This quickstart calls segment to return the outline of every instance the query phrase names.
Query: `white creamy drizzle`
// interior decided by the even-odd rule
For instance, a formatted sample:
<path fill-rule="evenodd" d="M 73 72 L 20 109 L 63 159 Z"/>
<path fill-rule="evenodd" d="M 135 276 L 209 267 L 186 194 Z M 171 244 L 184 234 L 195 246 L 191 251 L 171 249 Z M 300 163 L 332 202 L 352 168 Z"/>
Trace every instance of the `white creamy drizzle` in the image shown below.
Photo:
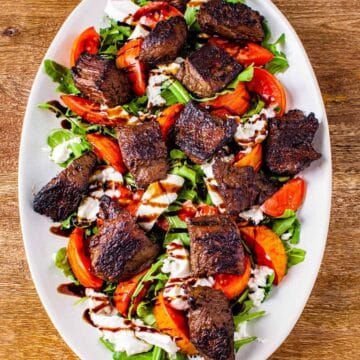
<path fill-rule="evenodd" d="M 63 163 L 69 159 L 72 153 L 72 151 L 70 147 L 70 145 L 75 144 L 80 144 L 82 139 L 78 136 L 63 142 L 53 148 L 49 158 L 57 164 L 59 164 Z"/>
<path fill-rule="evenodd" d="M 94 326 L 96 326 L 101 336 L 113 344 L 116 351 L 122 352 L 126 352 L 128 356 L 149 351 L 153 345 L 161 348 L 170 354 L 175 354 L 178 350 L 174 340 L 169 335 L 163 334 L 156 329 L 145 325 L 141 320 L 137 319 L 132 321 L 124 318 L 118 315 L 116 309 L 114 309 L 108 297 L 104 294 L 96 292 L 92 289 L 86 289 L 86 294 L 89 298 L 89 316 Z"/>
<path fill-rule="evenodd" d="M 264 287 L 265 287 L 267 282 L 267 278 L 274 273 L 273 269 L 266 266 L 256 266 L 256 268 L 251 271 L 252 275 L 248 283 L 248 287 L 250 291 L 249 297 L 253 302 L 256 307 L 260 306 L 265 297 L 265 291 Z"/>
<path fill-rule="evenodd" d="M 239 214 L 240 217 L 247 221 L 250 221 L 257 225 L 264 219 L 264 215 L 262 210 L 261 210 L 260 206 L 254 206 L 248 210 L 244 211 Z"/>
<path fill-rule="evenodd" d="M 117 21 L 123 21 L 127 20 L 128 17 L 136 12 L 140 7 L 131 1 L 125 0 L 108 0 L 104 12 L 111 18 Z"/>
<path fill-rule="evenodd" d="M 154 69 L 150 71 L 149 76 L 148 85 L 146 89 L 146 94 L 148 97 L 148 103 L 147 108 L 150 109 L 156 106 L 161 106 L 165 105 L 166 101 L 161 95 L 162 85 L 165 81 L 169 79 L 169 77 L 163 73 L 160 69 Z"/>
<path fill-rule="evenodd" d="M 138 24 L 137 24 L 134 29 L 129 38 L 130 39 L 145 38 L 149 33 L 149 31 L 145 29 L 142 25 Z"/>
<path fill-rule="evenodd" d="M 99 200 L 104 194 L 112 198 L 119 198 L 121 194 L 117 187 L 123 184 L 123 179 L 122 174 L 117 171 L 111 166 L 107 166 L 96 170 L 90 178 L 89 183 L 89 189 L 87 197 L 83 198 L 78 208 L 77 214 L 77 218 L 79 223 L 87 222 L 92 222 L 96 220 L 98 213 L 100 209 L 99 206 L 100 202 Z"/>
<path fill-rule="evenodd" d="M 147 231 L 151 230 L 151 229 L 159 217 L 177 197 L 180 190 L 184 183 L 184 179 L 178 175 L 168 174 L 165 179 L 150 184 L 142 197 L 141 202 L 136 215 L 140 226 Z"/>

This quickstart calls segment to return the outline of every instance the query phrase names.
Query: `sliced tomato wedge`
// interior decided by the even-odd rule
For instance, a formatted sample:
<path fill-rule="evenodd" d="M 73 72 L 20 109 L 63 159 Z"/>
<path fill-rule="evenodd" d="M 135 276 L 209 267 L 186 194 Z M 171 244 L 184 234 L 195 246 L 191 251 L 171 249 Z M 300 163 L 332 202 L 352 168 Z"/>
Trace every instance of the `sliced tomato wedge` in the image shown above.
<path fill-rule="evenodd" d="M 70 266 L 75 276 L 79 280 L 80 284 L 87 288 L 92 288 L 98 290 L 102 287 L 103 280 L 95 276 L 91 271 L 91 265 L 90 258 L 86 254 L 85 246 L 84 241 L 84 229 L 80 228 L 75 228 L 70 236 L 68 245 L 67 250 L 67 254 Z"/>
<path fill-rule="evenodd" d="M 144 63 L 139 60 L 140 53 L 143 40 L 142 38 L 137 38 L 129 41 L 120 49 L 117 55 L 116 63 L 118 68 L 123 69 L 127 72 L 128 79 L 130 83 L 132 89 L 136 96 L 144 96 L 146 89 L 146 68 Z"/>
<path fill-rule="evenodd" d="M 245 113 L 249 109 L 250 103 L 250 96 L 244 84 L 241 81 L 233 92 L 218 96 L 216 99 L 205 102 L 204 105 L 210 107 L 211 113 L 220 117 L 224 118 L 228 115 L 241 115 Z"/>
<path fill-rule="evenodd" d="M 176 16 L 183 16 L 183 14 L 177 9 L 166 2 L 158 1 L 160 2 L 152 2 L 144 6 L 137 10 L 133 16 L 133 22 L 150 27 L 152 30 L 159 21 L 165 20 L 171 17 Z"/>
<path fill-rule="evenodd" d="M 272 74 L 268 71 L 264 69 L 260 68 L 254 68 L 254 75 L 252 80 L 246 84 L 248 90 L 259 95 L 263 98 L 267 105 L 274 107 L 276 112 L 278 116 L 284 115 L 286 107 L 286 96 L 285 91 L 282 85 L 278 79 Z"/>
<path fill-rule="evenodd" d="M 135 216 L 139 207 L 140 206 L 142 197 L 145 191 L 142 189 L 138 189 L 132 196 L 132 198 L 126 208 L 130 213 L 133 216 Z"/>
<path fill-rule="evenodd" d="M 122 316 L 127 317 L 130 303 L 132 297 L 141 279 L 146 273 L 149 270 L 147 269 L 142 272 L 136 275 L 128 281 L 119 282 L 114 293 L 114 300 L 115 306 L 118 311 Z M 146 294 L 150 284 L 145 284 L 144 287 L 137 297 L 134 299 L 134 303 L 133 312 L 135 312 L 138 305 Z"/>
<path fill-rule="evenodd" d="M 234 166 L 238 167 L 242 167 L 249 166 L 253 167 L 256 172 L 260 170 L 262 163 L 262 145 L 258 142 L 252 149 L 250 153 L 246 154 L 240 152 L 236 155 L 235 160 Z"/>
<path fill-rule="evenodd" d="M 77 37 L 72 46 L 71 54 L 70 59 L 70 66 L 74 66 L 76 62 L 82 53 L 86 52 L 90 54 L 97 54 L 100 47 L 101 41 L 100 35 L 97 32 L 94 27 L 89 27 Z"/>
<path fill-rule="evenodd" d="M 266 214 L 274 217 L 278 217 L 283 215 L 286 210 L 291 210 L 295 211 L 299 209 L 302 204 L 305 197 L 306 187 L 305 181 L 301 178 L 295 178 L 290 180 L 284 185 L 268 199 L 262 204 L 261 209 Z"/>
<path fill-rule="evenodd" d="M 166 140 L 169 132 L 171 128 L 174 124 L 181 111 L 183 110 L 184 106 L 183 104 L 175 104 L 171 106 L 162 111 L 157 120 L 159 123 L 163 139 Z"/>
<path fill-rule="evenodd" d="M 181 220 L 185 222 L 195 217 L 195 216 L 197 212 L 197 207 L 193 204 L 191 200 L 189 200 L 183 203 L 181 208 L 178 212 L 178 216 Z"/>
<path fill-rule="evenodd" d="M 104 135 L 100 134 L 87 134 L 86 138 L 90 143 L 93 147 L 95 154 L 101 159 L 105 161 L 114 168 L 114 169 L 123 174 L 127 171 L 126 167 L 123 161 L 120 149 L 117 141 L 109 136 Z"/>
<path fill-rule="evenodd" d="M 218 209 L 214 206 L 209 205 L 205 204 L 199 204 L 197 208 L 197 211 L 196 216 L 207 216 L 216 215 L 219 213 Z"/>
<path fill-rule="evenodd" d="M 81 117 L 86 121 L 91 123 L 108 126 L 115 127 L 125 123 L 129 120 L 130 116 L 121 106 L 115 108 L 101 109 L 100 104 L 94 102 L 75 95 L 62 95 L 61 98 L 65 105 L 72 111 L 76 114 Z"/>
<path fill-rule="evenodd" d="M 253 64 L 256 66 L 262 66 L 266 64 L 271 61 L 274 57 L 273 53 L 261 46 L 255 43 L 248 43 L 244 46 L 241 46 L 226 39 L 218 37 L 213 37 L 209 39 L 209 43 L 211 43 L 223 49 L 224 50 L 241 64 L 247 66 Z"/>
<path fill-rule="evenodd" d="M 215 281 L 214 288 L 222 291 L 228 299 L 233 299 L 241 295 L 241 294 L 247 287 L 248 282 L 250 278 L 251 272 L 251 263 L 248 256 L 246 257 L 244 263 L 244 270 L 243 274 L 239 275 L 225 274 L 219 274 L 215 275 L 214 279 Z"/>

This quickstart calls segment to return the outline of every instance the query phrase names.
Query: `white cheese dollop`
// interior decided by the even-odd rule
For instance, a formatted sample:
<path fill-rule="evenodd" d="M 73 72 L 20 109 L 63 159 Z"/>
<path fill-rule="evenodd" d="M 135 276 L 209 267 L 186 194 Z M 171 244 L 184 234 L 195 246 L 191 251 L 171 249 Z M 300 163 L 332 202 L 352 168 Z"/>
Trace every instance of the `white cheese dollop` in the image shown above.
<path fill-rule="evenodd" d="M 138 24 L 135 27 L 134 31 L 131 34 L 129 38 L 130 39 L 145 38 L 149 33 L 149 31 L 145 29 L 142 25 Z"/>
<path fill-rule="evenodd" d="M 250 336 L 248 332 L 247 325 L 247 321 L 246 321 L 239 323 L 234 333 L 234 339 L 235 341 L 240 340 L 246 338 Z"/>
<path fill-rule="evenodd" d="M 146 94 L 148 97 L 148 109 L 149 109 L 156 106 L 161 106 L 165 105 L 166 101 L 161 95 L 161 92 L 162 84 L 170 78 L 162 72 L 162 71 L 158 69 L 153 69 L 155 70 L 151 70 L 149 74 L 148 85 L 146 89 Z"/>
<path fill-rule="evenodd" d="M 135 13 L 139 8 L 134 2 L 126 0 L 108 0 L 104 12 L 111 18 L 117 21 L 122 21 L 126 20 L 126 18 Z"/>
<path fill-rule="evenodd" d="M 168 174 L 165 179 L 150 184 L 142 197 L 141 202 L 136 215 L 140 226 L 147 231 L 151 230 L 158 218 L 168 207 L 172 202 L 176 200 L 179 191 L 184 183 L 184 179 L 178 175 Z"/>
<path fill-rule="evenodd" d="M 256 268 L 252 270 L 252 276 L 248 283 L 248 287 L 250 291 L 249 297 L 253 302 L 256 307 L 260 306 L 265 297 L 265 292 L 264 288 L 266 285 L 268 276 L 271 276 L 274 272 L 274 270 L 266 266 L 256 266 Z"/>
<path fill-rule="evenodd" d="M 90 197 L 85 197 L 81 202 L 78 209 L 77 215 L 80 220 L 86 220 L 90 222 L 96 221 L 97 215 L 100 209 L 99 206 L 100 202 L 98 199 L 88 196 Z"/>
<path fill-rule="evenodd" d="M 253 147 L 255 144 L 260 143 L 267 137 L 268 131 L 267 129 L 268 125 L 266 116 L 263 111 L 259 114 L 253 115 L 249 120 L 244 123 L 238 124 L 234 137 L 236 142 L 241 146 L 246 147 Z"/>
<path fill-rule="evenodd" d="M 215 279 L 214 281 L 213 277 L 208 277 L 210 278 L 200 278 L 195 282 L 194 287 L 201 287 L 199 286 L 208 287 L 213 287 L 215 283 Z"/>
<path fill-rule="evenodd" d="M 80 144 L 81 142 L 81 138 L 79 137 L 75 137 L 71 139 L 66 141 L 65 141 L 58 145 L 54 147 L 49 158 L 57 164 L 59 164 L 63 163 L 69 159 L 72 153 L 72 151 L 70 147 L 68 147 L 72 144 Z"/>
<path fill-rule="evenodd" d="M 244 211 L 239 214 L 240 217 L 247 221 L 251 221 L 256 225 L 257 225 L 264 219 L 264 215 L 263 212 L 259 206 L 254 206 L 248 210 Z"/>
<path fill-rule="evenodd" d="M 105 183 L 107 181 L 112 181 L 117 182 L 122 184 L 123 182 L 123 177 L 121 173 L 117 171 L 112 167 L 111 166 L 107 166 L 107 167 L 99 171 L 97 171 L 92 175 L 90 179 L 90 183 L 99 182 Z"/>

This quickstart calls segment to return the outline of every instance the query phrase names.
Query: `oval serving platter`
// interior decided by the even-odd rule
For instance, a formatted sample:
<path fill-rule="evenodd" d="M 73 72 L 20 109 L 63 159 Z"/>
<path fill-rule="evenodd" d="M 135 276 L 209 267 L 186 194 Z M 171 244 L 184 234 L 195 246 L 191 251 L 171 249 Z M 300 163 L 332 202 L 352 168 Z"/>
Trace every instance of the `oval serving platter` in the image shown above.
<path fill-rule="evenodd" d="M 306 200 L 299 214 L 302 224 L 301 245 L 307 252 L 305 261 L 291 269 L 279 288 L 274 289 L 271 296 L 261 307 L 268 314 L 259 321 L 254 321 L 249 330 L 250 334 L 256 334 L 260 340 L 240 349 L 239 358 L 250 360 L 266 359 L 276 350 L 290 333 L 304 308 L 318 274 L 326 242 L 331 206 L 331 158 L 329 132 L 325 110 L 317 81 L 308 58 L 300 40 L 287 20 L 271 1 L 267 0 L 246 1 L 248 5 L 260 11 L 267 19 L 271 27 L 274 38 L 285 32 L 287 38 L 285 49 L 291 68 L 279 76 L 287 91 L 288 109 L 299 108 L 307 112 L 314 112 L 321 123 L 315 139 L 315 148 L 322 153 L 322 158 L 302 173 L 308 184 Z M 100 344 L 95 329 L 81 319 L 86 304 L 74 306 L 75 298 L 59 295 L 56 288 L 64 279 L 62 274 L 52 265 L 52 255 L 58 248 L 66 245 L 66 239 L 54 235 L 49 232 L 51 221 L 35 213 L 32 208 L 32 204 L 34 189 L 38 189 L 59 171 L 58 167 L 48 160 L 48 155 L 41 150 L 45 145 L 46 137 L 50 130 L 58 125 L 58 120 L 48 113 L 37 108 L 37 104 L 47 101 L 58 96 L 55 92 L 55 84 L 45 75 L 42 63 L 33 84 L 24 120 L 20 151 L 19 172 L 19 201 L 22 231 L 26 253 L 33 280 L 40 298 L 55 327 L 74 352 L 82 359 L 111 359 L 111 353 Z M 68 56 L 73 41 L 80 32 L 86 28 L 103 22 L 106 0 L 83 0 L 64 23 L 52 43 L 45 57 L 69 66 Z"/>

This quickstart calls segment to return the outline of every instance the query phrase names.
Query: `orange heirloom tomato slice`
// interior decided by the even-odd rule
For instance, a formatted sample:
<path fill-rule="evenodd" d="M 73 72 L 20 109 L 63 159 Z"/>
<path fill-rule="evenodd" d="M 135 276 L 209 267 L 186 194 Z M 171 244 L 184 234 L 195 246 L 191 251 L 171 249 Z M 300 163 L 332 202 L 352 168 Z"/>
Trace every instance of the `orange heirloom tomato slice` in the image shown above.
<path fill-rule="evenodd" d="M 238 167 L 242 167 L 249 166 L 253 167 L 256 172 L 260 170 L 262 163 L 262 145 L 258 142 L 252 149 L 250 153 L 246 154 L 240 152 L 236 155 L 235 160 L 234 166 Z"/>

